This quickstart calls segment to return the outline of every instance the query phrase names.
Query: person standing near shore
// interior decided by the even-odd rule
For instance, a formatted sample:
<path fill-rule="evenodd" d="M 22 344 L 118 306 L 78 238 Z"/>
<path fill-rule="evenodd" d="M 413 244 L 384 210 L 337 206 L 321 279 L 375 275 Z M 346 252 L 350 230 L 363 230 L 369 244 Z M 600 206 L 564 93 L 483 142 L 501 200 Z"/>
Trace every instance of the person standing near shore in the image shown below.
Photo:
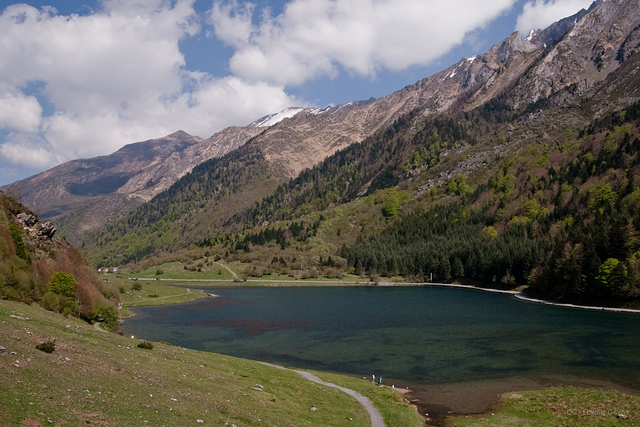
<path fill-rule="evenodd" d="M 382 384 L 382 379 L 381 375 L 378 379 L 378 384 L 381 388 Z"/>

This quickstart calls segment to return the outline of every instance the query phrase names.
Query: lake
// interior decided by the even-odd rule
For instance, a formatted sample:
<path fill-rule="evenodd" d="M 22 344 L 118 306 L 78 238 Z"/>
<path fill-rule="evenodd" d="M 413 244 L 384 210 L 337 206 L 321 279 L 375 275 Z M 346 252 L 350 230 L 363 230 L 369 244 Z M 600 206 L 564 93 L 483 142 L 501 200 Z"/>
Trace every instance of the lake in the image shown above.
<path fill-rule="evenodd" d="M 622 313 L 564 308 L 524 302 L 507 295 L 464 289 L 428 287 L 209 287 L 205 290 L 220 296 L 177 305 L 134 308 L 135 316 L 126 320 L 123 326 L 126 334 L 154 341 L 164 341 L 184 347 L 296 367 L 343 373 L 371 378 L 372 374 L 381 375 L 386 384 L 428 385 L 501 380 L 517 377 L 530 379 L 573 378 L 615 383 L 634 390 L 640 390 L 640 314 Z"/>

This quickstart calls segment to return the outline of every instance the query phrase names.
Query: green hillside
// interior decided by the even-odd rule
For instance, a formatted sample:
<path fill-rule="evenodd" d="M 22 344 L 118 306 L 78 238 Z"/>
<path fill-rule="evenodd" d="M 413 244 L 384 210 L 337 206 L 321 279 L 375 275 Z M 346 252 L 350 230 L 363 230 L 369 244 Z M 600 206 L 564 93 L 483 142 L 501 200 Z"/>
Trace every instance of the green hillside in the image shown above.
<path fill-rule="evenodd" d="M 90 322 L 99 319 L 107 320 L 108 327 L 118 329 L 116 306 L 119 300 L 119 294 L 116 288 L 99 278 L 94 268 L 87 263 L 80 252 L 56 235 L 56 230 L 52 223 L 39 221 L 35 214 L 0 191 L 0 299 L 14 300 L 29 304 L 36 303 L 48 310 L 70 316 L 79 317 Z"/>
<path fill-rule="evenodd" d="M 248 274 L 259 275 L 276 271 L 303 277 L 350 272 L 372 276 L 401 276 L 413 280 L 459 281 L 508 288 L 527 285 L 530 293 L 547 298 L 591 304 L 635 304 L 638 294 L 638 194 L 638 104 L 592 120 L 575 120 L 576 109 L 566 113 L 549 102 L 541 120 L 532 124 L 525 123 L 540 103 L 517 111 L 510 108 L 505 96 L 472 111 L 428 119 L 415 111 L 361 143 L 347 147 L 286 184 L 276 185 L 252 143 L 227 157 L 202 164 L 182 180 L 118 224 L 107 228 L 85 248 L 99 265 L 120 264 L 191 248 L 230 260 L 246 261 Z M 593 114 L 585 109 L 581 118 Z"/>
<path fill-rule="evenodd" d="M 638 233 L 640 229 L 638 177 L 640 173 L 639 103 L 624 110 L 608 115 L 579 130 L 565 129 L 563 134 L 536 145 L 526 145 L 513 152 L 486 180 L 471 182 L 459 175 L 445 186 L 441 203 L 433 207 L 418 209 L 371 237 L 343 247 L 339 253 L 354 269 L 371 274 L 417 276 L 423 279 L 433 273 L 435 281 L 471 279 L 489 285 L 509 288 L 524 284 L 530 285 L 528 292 L 548 298 L 592 304 L 601 303 L 615 304 L 637 300 L 640 281 L 638 274 Z"/>

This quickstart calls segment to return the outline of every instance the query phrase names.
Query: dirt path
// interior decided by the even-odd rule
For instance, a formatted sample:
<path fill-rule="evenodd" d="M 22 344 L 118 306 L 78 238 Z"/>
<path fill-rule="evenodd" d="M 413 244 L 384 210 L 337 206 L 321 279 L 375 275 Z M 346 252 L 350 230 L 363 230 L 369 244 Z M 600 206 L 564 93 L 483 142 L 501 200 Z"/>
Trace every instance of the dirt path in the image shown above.
<path fill-rule="evenodd" d="M 378 410 L 373 405 L 369 399 L 354 390 L 328 382 L 322 380 L 316 376 L 308 372 L 299 370 L 291 370 L 297 373 L 304 378 L 319 384 L 337 389 L 355 398 L 365 409 L 369 414 L 372 427 L 386 427 L 382 416 Z M 280 369 L 289 370 L 289 369 L 281 366 L 263 362 L 260 362 L 266 365 Z"/>
<path fill-rule="evenodd" d="M 227 266 L 219 262 L 215 261 L 214 262 L 224 268 L 230 273 L 231 273 L 234 278 L 234 279 L 238 280 L 238 278 L 237 274 L 233 271 Z"/>
<path fill-rule="evenodd" d="M 335 388 L 355 398 L 366 409 L 370 416 L 372 427 L 385 427 L 384 421 L 381 415 L 368 398 L 351 389 L 327 382 L 310 373 L 305 371 L 295 370 L 296 373 L 309 380 L 322 385 Z"/>

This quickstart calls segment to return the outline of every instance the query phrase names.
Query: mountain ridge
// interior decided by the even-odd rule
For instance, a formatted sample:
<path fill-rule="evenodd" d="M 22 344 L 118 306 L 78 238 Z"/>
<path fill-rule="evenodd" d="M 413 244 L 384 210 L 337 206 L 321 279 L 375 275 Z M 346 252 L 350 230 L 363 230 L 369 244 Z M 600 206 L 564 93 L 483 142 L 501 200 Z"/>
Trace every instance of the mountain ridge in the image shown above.
<path fill-rule="evenodd" d="M 223 217 L 227 220 L 241 207 L 255 203 L 278 186 L 317 164 L 328 156 L 364 139 L 412 111 L 417 111 L 424 117 L 436 116 L 453 111 L 471 111 L 489 102 L 500 108 L 518 108 L 547 99 L 553 94 L 563 92 L 567 103 L 584 93 L 615 70 L 610 52 L 605 55 L 601 69 L 583 84 L 574 82 L 576 70 L 586 69 L 585 64 L 594 63 L 592 58 L 578 63 L 582 68 L 568 67 L 557 69 L 559 81 L 575 87 L 568 92 L 558 84 L 549 86 L 548 74 L 557 64 L 544 60 L 551 55 L 558 59 L 560 50 L 566 51 L 569 44 L 578 45 L 572 38 L 589 36 L 588 32 L 575 30 L 575 36 L 567 37 L 590 14 L 599 16 L 594 22 L 604 23 L 599 28 L 610 33 L 612 20 L 620 20 L 625 17 L 638 20 L 634 8 L 638 1 L 625 1 L 624 15 L 604 4 L 594 4 L 589 13 L 582 11 L 553 25 L 527 40 L 515 33 L 503 41 L 495 44 L 487 53 L 470 58 L 464 58 L 443 71 L 379 99 L 351 103 L 323 109 L 292 109 L 292 114 L 284 114 L 281 121 L 271 126 L 262 128 L 258 124 L 268 122 L 273 114 L 253 122 L 249 147 L 243 150 L 250 162 L 260 162 L 259 170 L 253 169 L 261 178 L 259 186 L 255 177 L 243 176 L 245 188 L 252 181 L 261 189 L 246 193 L 246 197 L 233 198 L 235 207 L 226 202 Z M 110 207 L 96 200 L 94 209 L 86 205 L 61 218 L 61 228 L 65 230 L 82 230 L 75 243 L 82 241 L 106 222 L 136 208 L 139 204 L 133 203 L 125 209 L 122 208 L 128 199 L 115 191 L 115 197 L 120 197 L 120 204 L 110 202 L 114 215 L 105 215 Z M 213 184 L 213 199 L 202 206 L 220 205 L 219 195 L 230 190 L 221 188 L 219 182 Z M 139 189 L 151 180 L 140 177 L 134 187 Z M 512 94 L 503 106 L 500 98 L 505 91 Z M 629 30 L 625 40 L 633 39 L 634 30 Z M 213 166 L 226 168 L 230 163 L 221 162 Z M 179 179 L 184 179 L 193 169 L 184 168 L 185 174 Z M 573 120 L 582 123 L 589 121 L 576 116 Z M 624 33 L 619 33 L 614 43 L 619 43 Z M 557 40 L 554 46 L 545 45 L 549 40 Z M 229 194 L 239 191 L 236 183 Z M 532 110 L 531 121 L 535 121 L 536 114 Z M 239 153 L 232 158 L 242 161 Z M 203 195 L 205 200 L 212 196 Z M 93 224 L 89 219 L 97 219 Z M 228 175 L 225 182 L 230 183 Z"/>

